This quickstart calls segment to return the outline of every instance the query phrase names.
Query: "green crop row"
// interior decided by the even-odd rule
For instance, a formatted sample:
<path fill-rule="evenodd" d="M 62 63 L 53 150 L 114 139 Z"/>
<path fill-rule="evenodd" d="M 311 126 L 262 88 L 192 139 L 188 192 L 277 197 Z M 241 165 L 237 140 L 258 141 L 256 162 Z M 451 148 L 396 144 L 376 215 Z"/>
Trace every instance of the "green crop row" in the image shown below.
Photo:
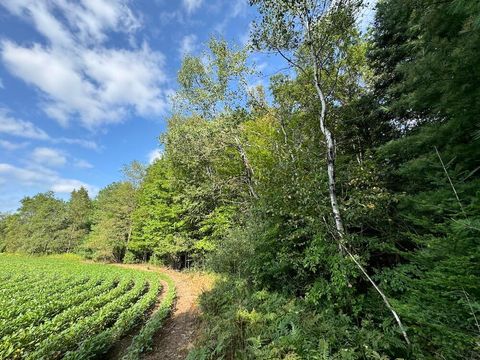
<path fill-rule="evenodd" d="M 104 282 L 104 279 L 97 277 L 72 288 L 65 292 L 58 292 L 47 301 L 39 304 L 30 311 L 25 312 L 13 319 L 4 319 L 0 320 L 0 338 L 24 327 L 37 325 L 51 318 L 60 313 L 64 310 L 82 303 L 92 297 L 100 294 L 111 286 L 112 283 Z M 21 302 L 18 306 L 24 307 Z"/>
<path fill-rule="evenodd" d="M 164 274 L 160 274 L 161 279 L 167 283 L 168 289 L 162 302 L 157 310 L 150 318 L 145 325 L 133 339 L 131 344 L 122 360 L 136 360 L 140 359 L 140 355 L 144 352 L 151 350 L 154 336 L 163 325 L 166 319 L 171 312 L 176 295 L 175 285 L 172 279 Z"/>
<path fill-rule="evenodd" d="M 150 285 L 148 293 L 139 301 L 120 315 L 113 326 L 95 336 L 90 338 L 83 343 L 77 351 L 67 353 L 63 360 L 84 360 L 93 358 L 99 354 L 104 353 L 127 332 L 135 326 L 144 317 L 146 312 L 156 301 L 161 288 L 159 283 L 157 282 Z"/>
<path fill-rule="evenodd" d="M 143 323 L 146 325 L 139 333 L 151 333 L 153 319 L 158 318 L 158 314 L 172 305 L 169 295 L 174 289 L 173 284 L 169 284 L 167 294 L 155 313 L 147 320 L 147 315 L 157 301 L 161 289 L 160 275 L 156 273 L 120 268 L 115 266 L 100 264 L 88 264 L 76 259 L 68 258 L 34 257 L 0 254 L 0 359 L 83 359 L 96 358 L 107 351 L 130 330 Z"/>

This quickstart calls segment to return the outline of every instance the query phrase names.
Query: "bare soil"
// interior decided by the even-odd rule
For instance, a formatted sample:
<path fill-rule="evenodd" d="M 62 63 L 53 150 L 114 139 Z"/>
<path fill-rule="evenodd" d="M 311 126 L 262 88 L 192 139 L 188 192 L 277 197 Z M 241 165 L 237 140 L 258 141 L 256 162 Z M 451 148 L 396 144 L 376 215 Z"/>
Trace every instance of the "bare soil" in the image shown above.
<path fill-rule="evenodd" d="M 154 337 L 154 343 L 152 351 L 144 355 L 144 359 L 149 360 L 174 360 L 185 359 L 193 346 L 200 329 L 198 298 L 202 293 L 211 289 L 213 285 L 214 280 L 212 276 L 191 272 L 181 272 L 162 267 L 141 264 L 139 265 L 121 265 L 121 266 L 143 270 L 162 272 L 170 276 L 175 283 L 176 289 L 176 299 L 172 314 L 165 324 Z M 162 293 L 166 290 L 166 283 L 162 283 L 165 289 Z"/>

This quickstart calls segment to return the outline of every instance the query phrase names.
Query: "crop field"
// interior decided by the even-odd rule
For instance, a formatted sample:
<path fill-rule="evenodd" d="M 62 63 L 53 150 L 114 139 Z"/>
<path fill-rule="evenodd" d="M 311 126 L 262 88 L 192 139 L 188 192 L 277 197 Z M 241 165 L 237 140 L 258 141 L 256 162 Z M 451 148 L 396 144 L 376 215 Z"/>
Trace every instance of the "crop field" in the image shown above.
<path fill-rule="evenodd" d="M 160 327 L 172 304 L 174 296 L 174 287 L 169 285 L 169 290 L 154 314 L 149 316 L 150 310 L 156 305 L 161 289 L 160 279 L 168 281 L 162 274 L 121 268 L 110 265 L 84 263 L 73 257 L 33 257 L 0 254 L 0 359 L 86 359 L 93 358 L 105 353 L 128 332 L 139 325 L 143 325 L 123 356 L 129 359 L 136 358 L 140 352 L 148 348 L 148 344 L 156 330 Z"/>

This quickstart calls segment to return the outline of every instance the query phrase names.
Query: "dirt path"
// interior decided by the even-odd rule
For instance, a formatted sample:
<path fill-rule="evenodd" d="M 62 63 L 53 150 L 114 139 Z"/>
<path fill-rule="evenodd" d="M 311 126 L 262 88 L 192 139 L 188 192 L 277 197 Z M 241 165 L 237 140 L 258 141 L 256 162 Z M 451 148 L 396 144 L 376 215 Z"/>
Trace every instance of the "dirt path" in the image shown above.
<path fill-rule="evenodd" d="M 152 271 L 160 271 L 170 276 L 176 284 L 176 301 L 174 305 L 174 311 L 163 327 L 155 337 L 154 342 L 153 350 L 143 357 L 147 360 L 174 360 L 185 359 L 192 346 L 198 334 L 199 326 L 199 311 L 197 301 L 200 294 L 210 289 L 213 284 L 213 277 L 196 273 L 184 273 L 165 268 L 156 267 L 145 265 L 125 265 L 128 267 Z"/>

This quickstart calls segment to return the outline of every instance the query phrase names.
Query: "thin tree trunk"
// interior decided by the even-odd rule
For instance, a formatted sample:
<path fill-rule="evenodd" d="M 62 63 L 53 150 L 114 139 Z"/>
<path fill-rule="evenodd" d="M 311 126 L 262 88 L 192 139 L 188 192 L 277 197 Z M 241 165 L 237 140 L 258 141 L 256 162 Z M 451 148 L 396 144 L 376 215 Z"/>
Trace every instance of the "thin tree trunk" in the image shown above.
<path fill-rule="evenodd" d="M 254 173 L 252 168 L 249 163 L 247 155 L 238 137 L 235 136 L 236 147 L 238 152 L 240 156 L 244 167 L 245 173 L 246 182 L 249 189 L 250 194 L 253 198 L 257 199 L 258 197 L 255 191 L 254 186 Z"/>
<path fill-rule="evenodd" d="M 345 245 L 344 239 L 345 235 L 345 229 L 338 204 L 336 188 L 336 175 L 335 171 L 336 155 L 336 144 L 332 133 L 325 123 L 327 108 L 326 100 L 323 92 L 321 86 L 318 61 L 315 55 L 310 36 L 310 26 L 307 20 L 307 37 L 310 44 L 310 54 L 314 63 L 314 83 L 317 94 L 321 104 L 321 110 L 319 118 L 320 127 L 321 131 L 325 138 L 327 150 L 327 167 L 330 201 L 335 222 L 338 244 L 341 255 L 347 254 L 379 294 L 386 306 L 392 314 L 396 321 L 407 344 L 410 345 L 409 339 L 400 318 L 381 289 L 369 275 L 364 267 L 360 264 L 352 253 L 348 249 Z"/>
<path fill-rule="evenodd" d="M 336 176 L 335 171 L 336 155 L 336 151 L 334 137 L 330 130 L 325 124 L 327 106 L 325 97 L 319 83 L 318 69 L 315 64 L 314 74 L 315 90 L 316 88 L 317 95 L 321 103 L 321 110 L 319 118 L 320 127 L 321 131 L 325 138 L 327 150 L 327 165 L 328 181 L 330 201 L 335 222 L 338 240 L 340 244 L 343 244 L 343 240 L 345 233 L 343 222 L 339 208 L 336 189 Z M 343 254 L 343 249 L 340 245 L 340 249 Z"/>
<path fill-rule="evenodd" d="M 130 223 L 128 232 L 127 237 L 126 246 L 126 250 L 128 250 L 128 246 L 131 238 L 132 230 L 132 223 L 131 225 Z"/>
<path fill-rule="evenodd" d="M 329 191 L 332 210 L 334 216 L 340 252 L 344 255 L 346 253 L 353 261 L 379 294 L 386 306 L 392 314 L 396 321 L 407 344 L 411 345 L 405 329 L 400 318 L 381 289 L 369 275 L 366 270 L 357 260 L 353 254 L 349 251 L 344 242 L 345 231 L 341 215 L 338 204 L 336 190 L 335 171 L 336 151 L 334 138 L 330 130 L 325 126 L 326 102 L 324 95 L 319 84 L 318 70 L 315 64 L 314 78 L 316 91 L 322 105 L 320 117 L 319 116 L 321 130 L 325 137 L 327 146 L 327 167 L 329 186 Z"/>
<path fill-rule="evenodd" d="M 304 21 L 307 42 L 309 46 L 310 55 L 313 62 L 314 74 L 314 85 L 321 104 L 321 111 L 319 117 L 319 122 L 321 131 L 325 138 L 327 150 L 327 166 L 328 180 L 329 194 L 332 211 L 334 217 L 338 242 L 339 242 L 339 251 L 343 254 L 343 247 L 345 231 L 338 203 L 336 189 L 336 176 L 335 171 L 336 153 L 334 137 L 332 133 L 325 123 L 327 111 L 327 106 L 325 96 L 321 87 L 321 82 L 320 77 L 318 60 L 313 45 L 313 40 L 311 36 L 311 27 L 310 20 L 307 15 Z M 305 4 L 305 13 L 308 13 L 308 5 Z"/>

